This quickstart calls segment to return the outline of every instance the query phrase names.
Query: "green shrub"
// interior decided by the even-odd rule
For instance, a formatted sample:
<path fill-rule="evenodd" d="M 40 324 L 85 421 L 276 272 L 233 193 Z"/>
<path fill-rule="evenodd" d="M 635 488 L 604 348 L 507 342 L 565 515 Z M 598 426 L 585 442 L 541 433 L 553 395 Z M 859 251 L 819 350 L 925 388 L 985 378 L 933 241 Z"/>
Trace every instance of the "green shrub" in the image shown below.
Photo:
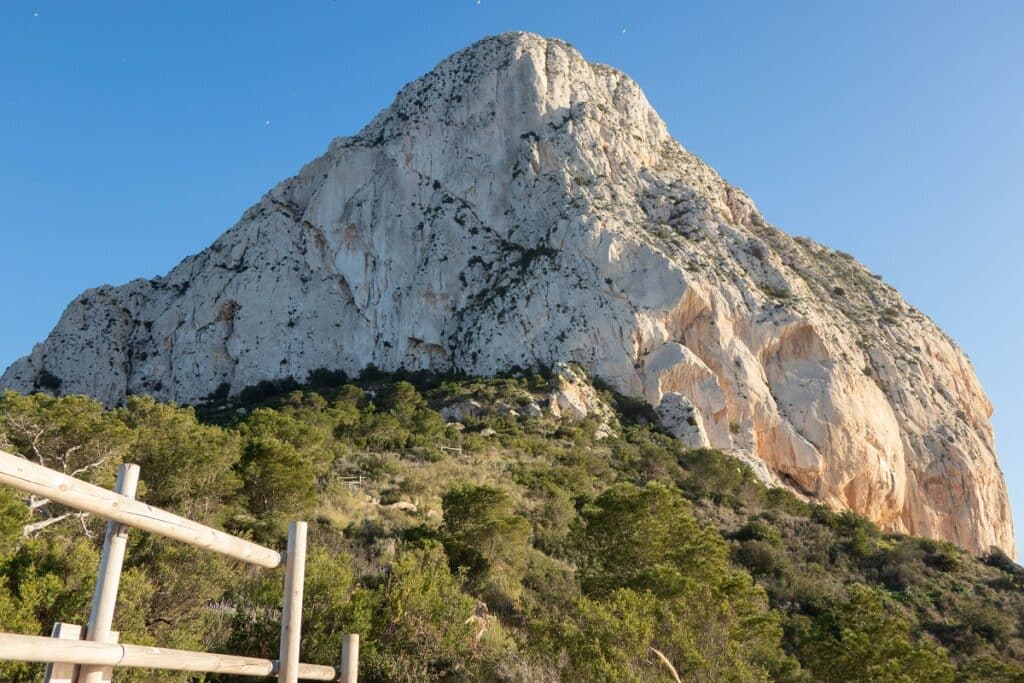
<path fill-rule="evenodd" d="M 776 287 L 767 283 L 759 283 L 758 287 L 770 298 L 781 301 L 787 301 L 794 297 L 790 289 Z"/>
<path fill-rule="evenodd" d="M 679 456 L 678 462 L 686 471 L 688 476 L 679 483 L 680 488 L 692 499 L 706 498 L 735 507 L 740 505 L 745 492 L 756 490 L 760 495 L 764 496 L 764 487 L 756 479 L 752 471 L 747 465 L 716 450 L 704 448 L 686 451 Z"/>
<path fill-rule="evenodd" d="M 755 519 L 749 522 L 743 527 L 733 534 L 731 538 L 738 541 L 743 541 L 754 540 L 763 542 L 773 546 L 780 546 L 782 543 L 782 538 L 778 531 L 764 521 Z"/>
<path fill-rule="evenodd" d="M 441 534 L 454 571 L 465 571 L 470 586 L 486 599 L 489 605 L 510 612 L 521 595 L 521 582 L 526 569 L 530 528 L 529 521 L 515 513 L 508 494 L 496 487 L 468 485 L 453 486 L 443 497 L 444 523 Z"/>
<path fill-rule="evenodd" d="M 470 677 L 476 662 L 473 646 L 474 625 L 470 619 L 474 612 L 474 600 L 460 591 L 458 579 L 448 570 L 448 560 L 439 544 L 428 545 L 424 547 L 404 550 L 392 566 L 385 582 L 377 588 L 355 591 L 349 609 L 353 628 L 367 636 L 361 644 L 361 675 L 370 680 L 393 680 L 412 681 L 460 679 Z"/>
<path fill-rule="evenodd" d="M 789 490 L 779 487 L 773 487 L 767 489 L 765 493 L 765 504 L 768 509 L 781 511 L 795 516 L 808 517 L 811 513 L 810 505 L 799 498 Z"/>
<path fill-rule="evenodd" d="M 55 392 L 59 391 L 64 382 L 61 378 L 44 368 L 39 373 L 36 378 L 35 383 L 37 388 L 46 390 L 51 392 Z"/>
<path fill-rule="evenodd" d="M 798 654 L 802 663 L 817 679 L 837 682 L 886 681 L 928 681 L 953 683 L 955 671 L 948 658 L 946 651 L 927 642 L 913 642 L 908 623 L 892 613 L 878 593 L 863 585 L 855 585 L 850 588 L 849 602 L 836 602 L 813 619 L 799 638 Z"/>
<path fill-rule="evenodd" d="M 735 558 L 738 563 L 746 568 L 754 576 L 770 576 L 781 577 L 787 575 L 790 570 L 790 563 L 785 551 L 770 543 L 762 540 L 745 540 L 738 545 L 735 554 Z"/>

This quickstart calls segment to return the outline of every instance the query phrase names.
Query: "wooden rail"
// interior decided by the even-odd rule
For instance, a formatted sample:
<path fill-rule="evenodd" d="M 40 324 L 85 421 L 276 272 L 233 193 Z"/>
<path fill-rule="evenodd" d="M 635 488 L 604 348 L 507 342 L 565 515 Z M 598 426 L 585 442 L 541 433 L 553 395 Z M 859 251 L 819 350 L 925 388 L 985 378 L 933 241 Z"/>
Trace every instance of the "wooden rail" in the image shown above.
<path fill-rule="evenodd" d="M 50 662 L 196 672 L 219 673 L 248 676 L 273 676 L 278 674 L 278 661 L 266 659 L 125 644 L 102 643 L 84 640 L 62 640 L 48 637 L 0 633 L 0 651 L 4 658 L 30 662 Z M 297 674 L 299 679 L 331 681 L 338 679 L 338 672 L 334 667 L 299 663 Z"/>
<path fill-rule="evenodd" d="M 36 464 L 25 459 L 0 450 L 0 483 L 39 496 L 48 498 L 54 502 L 138 529 L 170 538 L 191 545 L 212 550 L 233 558 L 268 568 L 275 568 L 283 562 L 281 553 L 254 543 L 205 526 L 174 514 Z"/>
<path fill-rule="evenodd" d="M 342 655 L 342 669 L 299 662 L 307 528 L 306 522 L 294 522 L 290 525 L 286 555 L 134 500 L 139 473 L 138 465 L 123 464 L 119 471 L 115 493 L 0 450 L 0 483 L 109 520 L 85 640 L 78 625 L 56 624 L 52 637 L 0 633 L 0 659 L 48 663 L 46 682 L 109 683 L 113 666 L 255 676 L 277 676 L 279 683 L 295 683 L 300 679 L 357 681 L 358 635 L 352 633 L 345 638 Z M 127 527 L 137 528 L 271 569 L 286 561 L 279 653 L 279 661 L 223 654 L 195 652 L 117 643 L 111 628 L 127 539 Z"/>

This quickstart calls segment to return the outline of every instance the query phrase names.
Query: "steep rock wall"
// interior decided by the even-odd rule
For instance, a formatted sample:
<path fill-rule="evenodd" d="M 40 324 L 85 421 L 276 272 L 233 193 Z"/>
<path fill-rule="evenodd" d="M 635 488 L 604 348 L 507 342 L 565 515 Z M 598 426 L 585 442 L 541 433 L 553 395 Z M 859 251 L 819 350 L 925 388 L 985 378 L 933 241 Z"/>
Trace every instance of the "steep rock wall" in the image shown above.
<path fill-rule="evenodd" d="M 789 237 L 766 223 L 750 200 L 674 140 L 635 82 L 610 67 L 588 63 L 568 44 L 527 34 L 505 34 L 476 43 L 401 90 L 394 103 L 356 136 L 334 140 L 326 153 L 269 192 L 215 243 L 159 279 L 89 290 L 72 302 L 49 338 L 4 373 L 0 387 L 85 393 L 115 405 L 131 392 L 191 403 L 227 386 L 236 392 L 261 380 L 304 375 L 315 368 L 454 368 L 483 375 L 518 366 L 577 361 L 627 394 L 644 396 L 656 406 L 669 391 L 692 402 L 711 445 L 760 458 L 773 475 L 807 495 L 866 514 L 887 528 L 950 540 L 976 552 L 994 545 L 1015 552 L 1005 485 L 994 454 L 989 404 L 965 356 L 933 323 L 850 257 L 807 240 Z"/>

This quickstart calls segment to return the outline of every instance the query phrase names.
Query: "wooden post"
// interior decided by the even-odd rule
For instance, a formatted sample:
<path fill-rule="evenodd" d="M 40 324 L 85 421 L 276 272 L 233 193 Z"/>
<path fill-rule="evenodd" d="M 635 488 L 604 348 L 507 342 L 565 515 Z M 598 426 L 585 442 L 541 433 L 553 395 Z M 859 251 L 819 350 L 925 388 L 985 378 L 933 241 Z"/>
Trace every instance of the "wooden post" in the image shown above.
<path fill-rule="evenodd" d="M 304 520 L 290 523 L 287 547 L 279 657 L 278 683 L 297 683 L 298 679 L 299 653 L 301 637 L 303 590 L 306 550 L 307 524 Z"/>
<path fill-rule="evenodd" d="M 44 683 L 74 683 L 78 668 L 76 664 L 64 662 L 50 662 L 46 667 L 43 679 Z M 81 625 L 58 622 L 52 627 L 51 638 L 80 641 L 82 633 Z"/>
<path fill-rule="evenodd" d="M 99 683 L 111 683 L 113 676 L 113 666 L 109 665 L 103 665 L 96 667 L 100 673 Z M 111 631 L 108 637 L 104 642 L 111 644 L 117 644 L 119 641 L 120 631 Z M 93 667 L 81 667 L 81 669 L 87 669 Z M 78 676 L 82 676 L 80 672 Z"/>
<path fill-rule="evenodd" d="M 128 535 L 128 527 L 114 521 L 108 521 L 88 625 L 86 631 L 86 639 L 95 642 L 110 642 L 111 630 Z M 137 464 L 121 464 L 115 486 L 115 491 L 129 499 L 134 499 L 136 493 L 140 470 Z M 77 679 L 78 683 L 103 683 L 110 680 L 103 667 L 93 666 L 82 666 Z"/>
<path fill-rule="evenodd" d="M 344 683 L 357 683 L 358 675 L 359 643 L 359 634 L 347 634 L 343 640 L 343 644 L 341 666 L 341 675 L 340 680 Z"/>

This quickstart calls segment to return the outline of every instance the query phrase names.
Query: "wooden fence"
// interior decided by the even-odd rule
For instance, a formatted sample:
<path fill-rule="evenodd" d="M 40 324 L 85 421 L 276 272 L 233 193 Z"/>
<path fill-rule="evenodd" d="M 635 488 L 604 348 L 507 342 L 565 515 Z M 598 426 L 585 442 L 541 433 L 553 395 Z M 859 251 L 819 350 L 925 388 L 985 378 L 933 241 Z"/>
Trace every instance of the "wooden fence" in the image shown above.
<path fill-rule="evenodd" d="M 45 679 L 47 683 L 109 683 L 114 666 L 255 676 L 276 676 L 279 682 L 296 683 L 299 679 L 356 682 L 358 666 L 358 635 L 351 634 L 345 637 L 340 667 L 299 663 L 307 522 L 291 522 L 285 554 L 134 500 L 140 468 L 132 464 L 121 465 L 113 492 L 0 450 L 0 484 L 109 520 L 108 522 L 89 620 L 84 632 L 80 625 L 56 623 L 51 637 L 0 633 L 0 659 L 48 663 Z M 186 651 L 118 643 L 118 634 L 111 629 L 129 527 L 150 532 L 266 568 L 285 567 L 279 659 L 273 660 L 212 653 Z"/>

